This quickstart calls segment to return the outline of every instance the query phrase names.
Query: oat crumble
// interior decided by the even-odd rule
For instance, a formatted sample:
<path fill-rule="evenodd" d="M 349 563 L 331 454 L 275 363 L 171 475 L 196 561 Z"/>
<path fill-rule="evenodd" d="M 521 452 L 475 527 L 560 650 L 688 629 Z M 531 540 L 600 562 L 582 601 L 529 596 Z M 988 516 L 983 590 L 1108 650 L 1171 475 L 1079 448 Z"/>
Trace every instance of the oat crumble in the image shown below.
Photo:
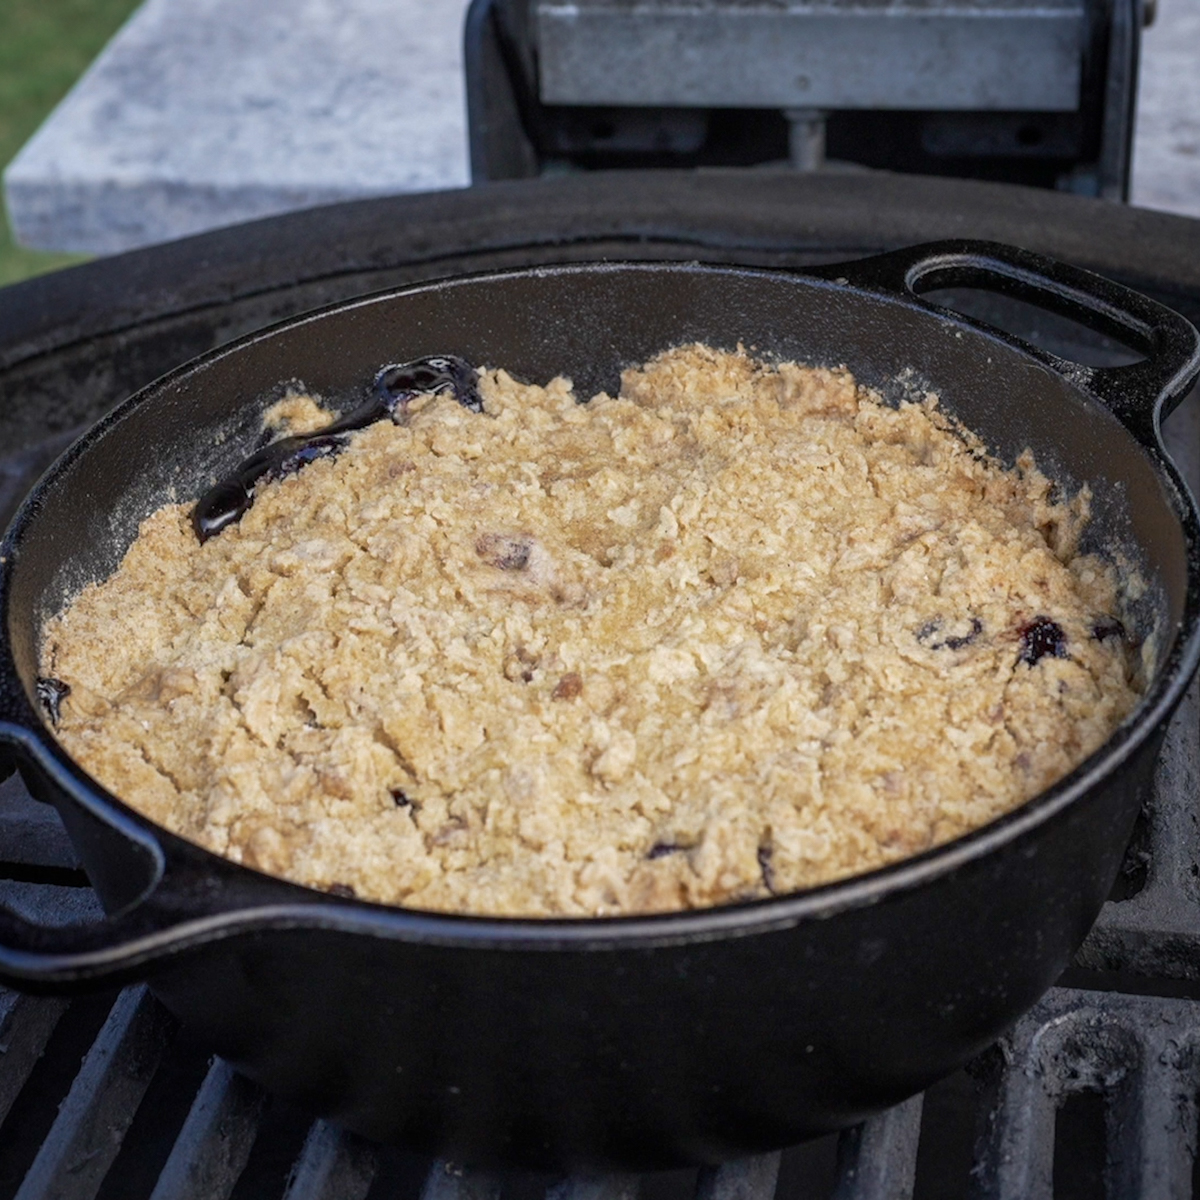
<path fill-rule="evenodd" d="M 567 380 L 525 386 L 499 370 L 481 371 L 482 415 L 443 395 L 417 400 L 406 424 L 378 423 L 355 435 L 350 448 L 263 488 L 240 521 L 199 546 L 185 504 L 169 504 L 147 519 L 116 574 L 86 589 L 45 628 L 42 671 L 69 686 L 56 733 L 70 754 L 116 795 L 169 829 L 239 862 L 319 888 L 413 908 L 504 915 L 583 915 L 665 911 L 783 893 L 869 870 L 955 838 L 1035 796 L 1102 744 L 1139 699 L 1137 660 L 1119 622 L 1118 576 L 1109 563 L 1077 553 L 1088 493 L 1061 501 L 1028 455 L 1007 471 L 938 411 L 936 398 L 891 409 L 845 371 L 762 363 L 747 355 L 688 345 L 624 373 L 620 395 L 578 404 Z M 330 418 L 311 397 L 292 396 L 271 414 L 293 433 L 318 428 Z"/>

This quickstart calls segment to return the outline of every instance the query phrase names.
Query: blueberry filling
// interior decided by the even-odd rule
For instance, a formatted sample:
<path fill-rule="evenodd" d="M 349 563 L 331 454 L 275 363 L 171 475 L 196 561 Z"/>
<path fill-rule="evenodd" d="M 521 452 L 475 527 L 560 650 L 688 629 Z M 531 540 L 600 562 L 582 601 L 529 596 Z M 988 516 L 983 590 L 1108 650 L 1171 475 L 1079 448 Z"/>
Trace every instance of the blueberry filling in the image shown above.
<path fill-rule="evenodd" d="M 60 719 L 62 701 L 71 693 L 71 686 L 53 677 L 40 677 L 36 679 L 35 690 L 37 698 L 47 713 L 53 725 L 57 726 Z"/>
<path fill-rule="evenodd" d="M 964 635 L 947 637 L 940 643 L 933 646 L 934 649 L 947 648 L 953 650 L 961 649 L 973 642 L 983 630 L 982 620 L 972 617 L 970 631 Z"/>
<path fill-rule="evenodd" d="M 646 855 L 646 859 L 653 860 L 661 858 L 673 853 L 687 851 L 689 847 L 675 843 L 661 842 L 656 842 L 649 850 Z"/>
<path fill-rule="evenodd" d="M 278 479 L 296 472 L 313 460 L 337 454 L 349 442 L 348 434 L 388 417 L 399 425 L 404 422 L 408 405 L 416 396 L 450 390 L 463 407 L 480 414 L 483 410 L 474 370 L 465 360 L 452 356 L 430 356 L 407 363 L 385 366 L 376 375 L 371 399 L 322 429 L 309 434 L 284 437 L 251 454 L 230 475 L 213 486 L 199 500 L 192 513 L 192 526 L 201 544 L 237 520 L 252 506 L 257 485 L 264 480 Z"/>
<path fill-rule="evenodd" d="M 948 636 L 936 642 L 930 640 L 942 627 L 941 620 L 932 620 L 921 626 L 916 633 L 917 640 L 933 650 L 947 649 L 960 650 L 973 643 L 983 631 L 984 626 L 979 618 L 971 617 L 970 628 L 967 633 L 957 636 Z"/>
<path fill-rule="evenodd" d="M 1066 645 L 1067 639 L 1065 632 L 1059 624 L 1050 618 L 1043 615 L 1039 615 L 1020 629 L 1021 644 L 1018 661 L 1033 666 L 1046 656 L 1061 658 L 1067 657 Z"/>

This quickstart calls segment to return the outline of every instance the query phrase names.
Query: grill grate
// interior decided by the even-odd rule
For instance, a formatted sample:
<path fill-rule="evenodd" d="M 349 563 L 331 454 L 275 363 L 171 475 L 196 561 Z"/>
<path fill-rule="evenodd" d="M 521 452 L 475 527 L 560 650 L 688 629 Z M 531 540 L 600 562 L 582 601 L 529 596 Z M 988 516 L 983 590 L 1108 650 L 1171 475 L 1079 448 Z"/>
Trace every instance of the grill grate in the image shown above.
<path fill-rule="evenodd" d="M 1126 995 L 1057 988 L 999 1045 L 1001 1066 L 987 1065 L 981 1071 L 995 1077 L 995 1098 L 972 1172 L 973 1194 L 998 1200 L 1034 1200 L 1054 1196 L 1055 1111 L 1071 1093 L 1098 1092 L 1105 1098 L 1109 1169 L 1108 1195 L 1163 1200 L 1191 1195 L 1200 1086 L 1200 1002 Z M 18 1200 L 91 1200 L 96 1197 L 135 1117 L 137 1108 L 178 1031 L 173 1020 L 143 986 L 128 988 L 117 998 L 16 1195 Z M 152 1200 L 224 1200 L 234 1196 L 254 1144 L 268 1097 L 218 1059 L 213 1059 L 150 1195 Z M 832 1200 L 900 1200 L 913 1196 L 922 1123 L 921 1096 L 839 1136 Z M 373 1185 L 388 1157 L 398 1155 L 319 1120 L 311 1126 L 280 1195 L 285 1200 L 376 1200 Z M 67 1006 L 62 1000 L 5 995 L 0 1090 L 8 1102 L 17 1094 Z M 690 1186 L 696 1200 L 768 1200 L 775 1195 L 782 1155 L 770 1154 L 700 1171 Z M 420 1200 L 494 1200 L 528 1191 L 528 1181 L 432 1162 L 419 1189 Z M 642 1181 L 636 1176 L 579 1177 L 548 1183 L 545 1200 L 637 1200 Z"/>
<path fill-rule="evenodd" d="M 1004 1200 L 1053 1196 L 1054 1115 L 1068 1096 L 1087 1091 L 1103 1095 L 1109 1148 L 1107 1191 L 1112 1196 L 1156 1198 L 1189 1196 L 1196 1148 L 1197 1093 L 1200 1088 L 1200 1005 L 1194 1001 L 1056 989 L 1003 1040 L 1004 1065 L 999 1098 L 982 1163 L 990 1184 L 985 1194 Z"/>
<path fill-rule="evenodd" d="M 1058 987 L 963 1075 L 841 1135 L 786 1152 L 670 1175 L 550 1178 L 476 1173 L 447 1163 L 422 1161 L 286 1111 L 219 1059 L 207 1061 L 145 987 L 129 987 L 114 998 L 77 1071 L 61 1062 L 99 1001 L 20 996 L 0 989 L 0 1192 L 25 1200 L 388 1200 L 768 1200 L 883 1200 L 966 1195 L 993 1200 L 1041 1200 L 1082 1192 L 1064 1185 L 1073 1170 L 1055 1126 L 1075 1096 L 1094 1097 L 1103 1108 L 1104 1186 L 1107 1196 L 1163 1200 L 1200 1195 L 1196 1162 L 1200 1060 L 1200 999 L 1200 917 L 1200 693 L 1194 684 L 1169 733 L 1141 830 L 1128 857 L 1123 897 L 1109 902 L 1076 960 L 1088 980 L 1109 991 Z M 100 910 L 55 813 L 31 800 L 16 777 L 0 786 L 0 901 L 46 923 L 95 919 Z M 71 438 L 60 436 L 0 461 L 0 520 L 6 520 L 31 481 Z M 1168 424 L 1168 444 L 1194 488 L 1200 478 L 1200 401 L 1195 394 Z M 57 1102 L 58 1111 L 39 1132 L 36 1153 L 5 1140 L 6 1132 L 38 1125 L 35 1113 Z M 176 1120 L 149 1100 L 158 1085 L 175 1093 Z M 978 1128 L 956 1155 L 946 1149 L 953 1137 L 963 1142 L 964 1106 Z M 957 1155 L 964 1165 L 960 1176 L 946 1162 Z"/>
<path fill-rule="evenodd" d="M 972 1194 L 997 1200 L 1038 1200 L 1054 1196 L 1055 1113 L 1069 1096 L 1089 1091 L 1103 1096 L 1108 1150 L 1107 1195 L 1162 1200 L 1192 1195 L 1200 1086 L 1200 1003 L 1189 1000 L 1055 988 L 977 1068 L 992 1096 L 971 1174 Z M 175 1021 L 142 985 L 119 994 L 16 1195 L 17 1200 L 94 1200 L 134 1121 L 140 1103 L 178 1033 Z M 259 1134 L 268 1096 L 219 1059 L 213 1059 L 149 1195 L 152 1200 L 225 1200 L 242 1196 L 238 1184 Z M 834 1182 L 820 1193 L 834 1200 L 906 1200 L 914 1195 L 922 1126 L 922 1096 L 838 1136 Z M 375 1146 L 320 1119 L 311 1125 L 282 1189 L 273 1194 L 289 1200 L 384 1200 L 373 1184 L 400 1152 Z M 68 1005 L 62 999 L 2 995 L 0 1102 L 11 1107 Z M 670 1192 L 700 1200 L 772 1200 L 784 1157 L 778 1152 L 692 1173 Z M 442 1161 L 428 1163 L 414 1200 L 500 1200 L 528 1193 L 532 1179 L 467 1170 Z M 549 1180 L 542 1191 L 547 1200 L 637 1200 L 645 1182 L 634 1175 Z"/>

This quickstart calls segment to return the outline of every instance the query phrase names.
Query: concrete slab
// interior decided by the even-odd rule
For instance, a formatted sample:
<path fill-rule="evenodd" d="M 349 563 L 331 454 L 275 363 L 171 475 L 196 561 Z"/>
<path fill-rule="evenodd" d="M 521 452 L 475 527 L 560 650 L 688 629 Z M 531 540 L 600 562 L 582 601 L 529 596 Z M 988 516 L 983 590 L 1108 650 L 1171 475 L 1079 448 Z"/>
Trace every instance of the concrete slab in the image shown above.
<path fill-rule="evenodd" d="M 1142 53 L 1132 179 L 1132 200 L 1136 205 L 1200 217 L 1200 0 L 1159 0 L 1155 23 L 1143 33 Z"/>
<path fill-rule="evenodd" d="M 461 42 L 467 0 L 210 0 L 146 0 L 8 167 L 4 179 L 13 229 L 18 240 L 31 247 L 105 254 L 275 213 L 343 199 L 461 186 L 469 181 Z"/>
<path fill-rule="evenodd" d="M 5 171 L 5 188 L 16 238 L 32 247 L 106 254 L 283 211 L 363 196 L 463 186 L 469 181 L 461 42 L 465 0 L 185 0 L 147 0 Z M 1200 0 L 1159 0 L 1158 20 L 1144 36 L 1133 184 L 1134 203 L 1200 217 Z"/>

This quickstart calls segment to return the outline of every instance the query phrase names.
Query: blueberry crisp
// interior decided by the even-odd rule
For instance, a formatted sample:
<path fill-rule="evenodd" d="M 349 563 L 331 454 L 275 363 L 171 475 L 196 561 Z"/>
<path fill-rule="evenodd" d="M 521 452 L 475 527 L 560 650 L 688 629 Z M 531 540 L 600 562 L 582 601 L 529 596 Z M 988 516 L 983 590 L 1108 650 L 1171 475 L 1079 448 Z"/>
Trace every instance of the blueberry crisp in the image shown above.
<path fill-rule="evenodd" d="M 783 894 L 888 864 L 964 834 L 1036 796 L 1100 746 L 1133 708 L 1144 685 L 1143 655 L 1122 624 L 1128 582 L 1112 562 L 1079 551 L 1089 492 L 1064 497 L 1027 454 L 1007 469 L 941 411 L 936 395 L 892 408 L 843 369 L 819 369 L 691 344 L 625 372 L 619 394 L 579 402 L 563 377 L 535 387 L 496 369 L 479 370 L 473 406 L 431 383 L 380 419 L 289 458 L 198 538 L 192 504 L 168 504 L 148 518 L 115 575 L 85 589 L 45 627 L 41 664 L 48 716 L 67 751 L 113 793 L 168 829 L 246 865 L 333 893 L 426 910 L 536 916 L 652 913 Z M 335 417 L 299 392 L 270 414 L 281 437 L 320 433 Z"/>

